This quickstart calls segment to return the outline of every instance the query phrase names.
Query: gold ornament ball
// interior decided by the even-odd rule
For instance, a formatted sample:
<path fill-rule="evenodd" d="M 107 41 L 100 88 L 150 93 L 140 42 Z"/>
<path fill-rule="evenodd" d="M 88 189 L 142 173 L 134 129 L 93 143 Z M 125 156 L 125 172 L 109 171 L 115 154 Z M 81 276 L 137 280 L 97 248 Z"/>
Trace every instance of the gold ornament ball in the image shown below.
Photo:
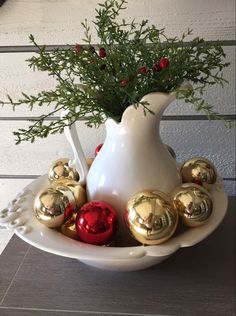
<path fill-rule="evenodd" d="M 54 189 L 56 188 L 49 187 L 39 192 L 35 199 L 34 204 L 34 213 L 36 217 L 40 222 L 48 227 L 53 228 L 61 226 L 65 220 L 65 214 L 69 211 L 74 210 L 75 212 L 76 206 L 74 196 L 70 190 L 65 188 L 64 192 Z"/>
<path fill-rule="evenodd" d="M 90 158 L 86 158 L 86 163 L 87 161 L 88 168 L 90 168 L 94 160 L 94 158 L 88 157 Z"/>
<path fill-rule="evenodd" d="M 215 168 L 213 164 L 208 159 L 199 157 L 194 157 L 194 158 L 187 160 L 181 167 L 180 172 L 184 183 L 194 183 L 199 185 L 203 185 L 206 189 L 210 189 L 212 184 L 216 182 L 217 177 L 217 173 Z"/>
<path fill-rule="evenodd" d="M 169 198 L 163 193 L 159 191 L 153 191 L 147 190 L 138 193 L 131 197 L 127 204 L 127 206 L 124 215 L 125 221 L 131 233 L 136 240 L 143 244 L 150 245 L 154 245 L 162 243 L 169 239 L 172 236 L 176 229 L 178 221 L 178 213 L 175 209 Z"/>
<path fill-rule="evenodd" d="M 64 180 L 55 181 L 52 185 L 54 188 L 62 192 L 66 191 L 65 190 L 64 186 L 65 187 L 70 190 L 73 194 L 77 208 L 78 209 L 82 207 L 87 201 L 87 197 L 85 189 L 77 182 L 76 181 L 64 179 Z"/>
<path fill-rule="evenodd" d="M 183 223 L 187 226 L 192 227 L 196 227 L 201 225 L 205 223 L 212 213 L 213 208 L 213 204 L 212 199 L 208 191 L 201 186 L 192 183 L 186 184 L 188 183 L 180 185 L 182 186 L 176 188 L 172 194 L 173 199 L 173 203 L 181 218 Z"/>
<path fill-rule="evenodd" d="M 76 221 L 77 213 L 73 213 L 73 214 L 70 219 L 69 219 L 64 223 L 62 224 L 61 229 L 61 233 L 70 238 L 74 239 L 78 239 L 78 237 L 76 229 L 76 224 L 75 226 Z"/>
<path fill-rule="evenodd" d="M 69 167 L 69 159 L 65 158 L 63 158 L 55 161 L 50 167 L 48 173 L 48 177 L 51 182 L 58 180 L 66 179 L 69 180 L 73 180 L 78 181 L 79 179 L 79 175 L 77 171 L 73 168 Z"/>

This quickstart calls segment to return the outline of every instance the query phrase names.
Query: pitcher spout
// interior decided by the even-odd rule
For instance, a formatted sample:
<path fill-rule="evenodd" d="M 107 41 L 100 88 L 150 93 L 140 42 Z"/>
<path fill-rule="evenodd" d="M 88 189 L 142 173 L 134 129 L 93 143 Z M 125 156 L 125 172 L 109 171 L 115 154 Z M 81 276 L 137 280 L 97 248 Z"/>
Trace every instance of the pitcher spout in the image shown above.
<path fill-rule="evenodd" d="M 167 107 L 176 97 L 176 92 L 166 93 L 158 92 L 154 92 L 146 95 L 142 98 L 140 102 L 144 102 L 147 103 L 147 108 L 155 114 L 159 114 L 157 115 L 161 116 Z"/>
<path fill-rule="evenodd" d="M 124 111 L 121 122 L 123 126 L 134 124 L 134 125 L 141 124 L 144 126 L 148 124 L 152 124 L 152 122 L 158 126 L 158 121 L 160 121 L 164 111 L 170 103 L 174 100 L 176 96 L 176 92 L 166 93 L 158 92 L 154 92 L 146 95 L 139 101 L 145 105 L 150 111 L 148 114 L 146 110 L 146 115 L 144 115 L 144 107 L 140 103 L 137 109 L 132 105 L 130 106 Z"/>

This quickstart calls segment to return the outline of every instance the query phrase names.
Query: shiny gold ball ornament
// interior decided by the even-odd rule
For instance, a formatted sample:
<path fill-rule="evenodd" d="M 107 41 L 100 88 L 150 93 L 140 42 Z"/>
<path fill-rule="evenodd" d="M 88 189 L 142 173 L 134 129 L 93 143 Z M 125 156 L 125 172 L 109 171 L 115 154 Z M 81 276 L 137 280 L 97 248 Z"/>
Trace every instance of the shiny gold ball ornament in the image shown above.
<path fill-rule="evenodd" d="M 77 208 L 78 209 L 82 207 L 87 201 L 87 197 L 85 189 L 77 182 L 72 180 L 68 180 L 67 179 L 63 180 L 55 181 L 52 185 L 54 188 L 60 191 L 65 191 L 65 187 L 70 190 L 73 194 Z"/>
<path fill-rule="evenodd" d="M 69 189 L 65 188 L 64 190 L 56 190 L 55 188 L 49 187 L 39 192 L 35 199 L 34 204 L 34 213 L 37 219 L 43 224 L 47 226 L 52 228 L 59 227 L 63 224 L 66 218 L 66 214 L 72 214 L 76 209 L 76 205 L 74 197 L 72 193 Z"/>
<path fill-rule="evenodd" d="M 201 186 L 194 184 L 190 183 L 188 184 L 186 183 L 175 189 L 172 194 L 173 199 L 173 203 L 181 218 L 183 223 L 187 226 L 192 227 L 196 227 L 201 225 L 205 223 L 212 213 L 213 208 L 213 204 L 212 199 L 208 191 Z"/>
<path fill-rule="evenodd" d="M 73 214 L 66 222 L 62 224 L 61 229 L 61 233 L 70 238 L 75 239 L 79 239 L 78 236 L 76 229 L 76 221 L 77 213 L 73 213 Z"/>
<path fill-rule="evenodd" d="M 90 168 L 94 160 L 94 158 L 88 157 L 90 158 L 86 158 L 86 163 L 87 161 L 88 168 Z"/>
<path fill-rule="evenodd" d="M 194 157 L 194 158 L 187 160 L 181 167 L 180 172 L 184 183 L 194 183 L 199 185 L 203 185 L 205 188 L 210 189 L 211 185 L 215 183 L 217 178 L 217 173 L 215 168 L 211 161 L 205 158 L 199 157 Z"/>
<path fill-rule="evenodd" d="M 138 193 L 129 199 L 124 215 L 125 221 L 131 233 L 136 240 L 143 244 L 150 245 L 154 245 L 162 243 L 169 239 L 172 236 L 176 229 L 178 221 L 178 213 L 171 202 L 171 200 L 163 193 L 159 191 L 151 191 L 147 190 Z"/>
<path fill-rule="evenodd" d="M 78 181 L 79 179 L 79 175 L 77 171 L 73 168 L 69 167 L 69 159 L 65 158 L 63 158 L 55 161 L 50 167 L 48 173 L 48 177 L 51 182 L 58 180 L 66 179 L 69 180 L 73 180 Z"/>

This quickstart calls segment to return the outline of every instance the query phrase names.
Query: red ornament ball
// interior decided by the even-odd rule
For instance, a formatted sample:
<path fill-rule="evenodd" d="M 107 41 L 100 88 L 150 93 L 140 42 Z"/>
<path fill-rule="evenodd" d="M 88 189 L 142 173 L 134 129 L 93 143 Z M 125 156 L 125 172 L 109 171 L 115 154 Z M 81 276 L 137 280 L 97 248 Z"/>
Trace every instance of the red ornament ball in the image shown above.
<path fill-rule="evenodd" d="M 106 56 L 106 52 L 105 47 L 104 49 L 103 47 L 99 49 L 99 54 L 100 58 L 105 58 Z"/>
<path fill-rule="evenodd" d="M 66 208 L 64 212 L 64 220 L 66 221 L 70 219 L 75 211 L 75 208 L 73 204 L 69 203 Z"/>
<path fill-rule="evenodd" d="M 104 144 L 100 144 L 96 147 L 95 152 L 95 158 L 101 149 L 103 145 Z"/>
<path fill-rule="evenodd" d="M 106 244 L 113 238 L 116 231 L 118 222 L 115 210 L 108 203 L 101 201 L 92 201 L 87 203 L 82 207 L 78 213 L 76 220 L 76 228 L 78 236 L 81 240 L 87 243 L 97 245 L 102 245 Z"/>
<path fill-rule="evenodd" d="M 164 69 L 168 67 L 170 63 L 168 58 L 161 58 L 159 62 L 159 65 L 161 69 Z"/>

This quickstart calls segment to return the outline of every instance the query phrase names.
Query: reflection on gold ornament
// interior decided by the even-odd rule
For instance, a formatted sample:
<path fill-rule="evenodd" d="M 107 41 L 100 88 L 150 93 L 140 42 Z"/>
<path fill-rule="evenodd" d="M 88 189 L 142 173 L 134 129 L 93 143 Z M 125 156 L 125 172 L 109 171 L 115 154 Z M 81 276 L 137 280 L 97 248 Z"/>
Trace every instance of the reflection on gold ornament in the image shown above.
<path fill-rule="evenodd" d="M 171 237 L 175 231 L 177 226 L 178 220 L 178 214 L 171 202 L 169 198 L 163 193 L 159 191 L 152 191 L 146 190 L 136 194 L 128 201 L 126 209 L 124 215 L 125 221 L 133 236 L 137 240 L 141 243 L 149 245 L 154 245 L 162 243 Z"/>
<path fill-rule="evenodd" d="M 94 158 L 86 158 L 87 164 L 89 168 L 90 168 L 94 160 Z"/>
<path fill-rule="evenodd" d="M 65 214 L 69 212 L 70 214 L 75 211 L 76 207 L 75 201 L 72 193 L 69 189 L 62 191 L 60 191 L 50 187 L 39 192 L 35 199 L 34 204 L 34 213 L 36 217 L 40 222 L 49 227 L 60 227 L 65 220 Z"/>
<path fill-rule="evenodd" d="M 61 230 L 62 234 L 63 234 L 70 238 L 74 239 L 78 239 L 78 237 L 76 229 L 76 221 L 77 213 L 73 213 L 73 214 L 70 219 L 68 219 L 63 225 L 62 223 Z"/>
<path fill-rule="evenodd" d="M 199 157 L 196 157 L 186 161 L 182 166 L 180 170 L 181 176 L 182 174 L 182 179 L 184 183 L 195 183 L 199 185 L 203 185 L 206 189 L 210 189 L 212 184 L 216 183 L 217 174 L 216 170 L 214 166 L 208 159 Z"/>
<path fill-rule="evenodd" d="M 175 207 L 181 217 L 183 222 L 186 226 L 193 227 L 199 226 L 205 223 L 212 213 L 213 205 L 211 197 L 208 191 L 202 187 L 198 185 L 190 183 L 188 184 L 186 183 L 175 189 L 173 193 L 172 192 L 173 202 Z"/>
<path fill-rule="evenodd" d="M 69 167 L 69 159 L 65 158 L 63 158 L 55 161 L 50 167 L 48 173 L 48 177 L 51 182 L 58 180 L 60 180 L 65 179 L 78 181 L 79 180 L 79 176 L 77 172 L 74 168 Z"/>
<path fill-rule="evenodd" d="M 77 182 L 72 180 L 70 180 L 64 179 L 66 180 L 62 180 L 56 181 L 51 185 L 55 188 L 60 191 L 64 191 L 65 190 L 64 187 L 65 187 L 71 191 L 73 193 L 77 208 L 78 209 L 82 207 L 87 201 L 87 197 L 85 189 Z"/>
<path fill-rule="evenodd" d="M 165 146 L 170 154 L 175 160 L 176 158 L 176 154 L 173 148 L 170 146 L 166 144 L 165 145 Z"/>

